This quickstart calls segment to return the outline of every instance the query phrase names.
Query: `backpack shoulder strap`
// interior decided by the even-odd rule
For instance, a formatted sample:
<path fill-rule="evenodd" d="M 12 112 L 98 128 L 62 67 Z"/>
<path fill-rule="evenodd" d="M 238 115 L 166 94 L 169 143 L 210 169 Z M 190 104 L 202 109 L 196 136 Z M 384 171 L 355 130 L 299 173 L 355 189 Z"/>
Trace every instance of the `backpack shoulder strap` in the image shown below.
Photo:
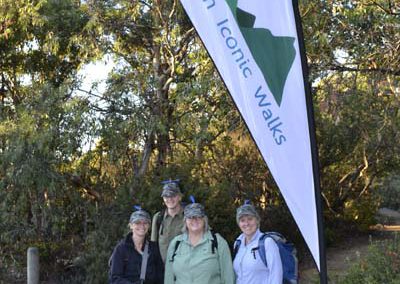
<path fill-rule="evenodd" d="M 211 247 L 213 255 L 214 254 L 216 249 L 217 251 L 218 249 L 218 243 L 216 233 L 213 231 L 211 231 L 212 236 L 213 238 L 211 242 Z"/>
<path fill-rule="evenodd" d="M 233 260 L 236 256 L 239 250 L 241 244 L 241 240 L 240 239 L 236 239 L 234 243 L 233 250 L 232 258 Z"/>
<path fill-rule="evenodd" d="M 218 251 L 218 245 L 217 236 L 215 232 L 211 231 L 212 236 L 211 245 L 212 253 L 214 254 L 217 249 Z M 170 261 L 173 262 L 176 255 L 177 250 L 181 242 L 181 240 L 177 240 L 175 243 L 173 254 Z"/>
<path fill-rule="evenodd" d="M 176 255 L 177 250 L 181 242 L 180 240 L 177 240 L 175 243 L 173 254 L 170 261 L 173 262 Z"/>
<path fill-rule="evenodd" d="M 268 266 L 266 258 L 265 245 L 265 240 L 267 236 L 268 238 L 268 233 L 263 233 L 259 239 L 258 244 L 258 250 L 260 257 L 262 261 L 265 265 L 267 268 Z"/>
<path fill-rule="evenodd" d="M 162 223 L 165 213 L 165 209 L 163 209 L 157 213 L 158 214 L 157 217 L 156 221 L 157 229 L 157 230 L 161 236 L 163 233 L 163 228 Z"/>
<path fill-rule="evenodd" d="M 142 257 L 141 266 L 140 279 L 141 283 L 144 283 L 145 278 L 146 274 L 147 266 L 149 255 L 149 243 L 146 239 Z"/>

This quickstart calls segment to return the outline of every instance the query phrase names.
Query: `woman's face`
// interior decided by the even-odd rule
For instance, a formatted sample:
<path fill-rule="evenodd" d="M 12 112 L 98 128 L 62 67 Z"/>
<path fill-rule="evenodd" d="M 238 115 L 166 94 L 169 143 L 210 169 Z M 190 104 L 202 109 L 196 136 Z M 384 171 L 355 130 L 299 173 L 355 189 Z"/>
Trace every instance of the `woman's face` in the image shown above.
<path fill-rule="evenodd" d="M 200 233 L 204 232 L 205 222 L 204 217 L 194 217 L 192 218 L 187 218 L 186 221 L 186 225 L 189 233 Z"/>
<path fill-rule="evenodd" d="M 177 195 L 170 197 L 163 197 L 163 200 L 165 204 L 168 209 L 174 209 L 178 207 L 182 198 L 181 195 L 177 194 Z"/>
<path fill-rule="evenodd" d="M 135 236 L 140 237 L 145 237 L 149 229 L 150 225 L 149 221 L 141 220 L 134 223 L 131 223 L 130 226 L 132 232 Z"/>
<path fill-rule="evenodd" d="M 239 227 L 245 236 L 246 236 L 250 237 L 254 235 L 258 228 L 258 223 L 256 217 L 249 215 L 244 215 L 246 216 L 242 216 L 239 220 Z"/>

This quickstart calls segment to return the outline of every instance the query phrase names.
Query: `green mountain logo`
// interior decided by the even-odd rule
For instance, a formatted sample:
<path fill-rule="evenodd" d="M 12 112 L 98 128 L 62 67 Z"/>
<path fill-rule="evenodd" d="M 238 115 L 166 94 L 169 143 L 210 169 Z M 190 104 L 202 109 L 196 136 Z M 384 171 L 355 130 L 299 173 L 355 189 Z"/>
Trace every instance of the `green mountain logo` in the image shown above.
<path fill-rule="evenodd" d="M 256 17 L 248 12 L 244 11 L 237 7 L 237 0 L 226 0 L 237 22 L 255 61 L 262 72 L 267 84 L 277 103 L 280 106 L 282 99 L 283 91 L 287 77 L 295 58 L 296 54 L 294 46 L 295 37 L 274 36 L 270 30 L 262 28 L 254 28 Z"/>

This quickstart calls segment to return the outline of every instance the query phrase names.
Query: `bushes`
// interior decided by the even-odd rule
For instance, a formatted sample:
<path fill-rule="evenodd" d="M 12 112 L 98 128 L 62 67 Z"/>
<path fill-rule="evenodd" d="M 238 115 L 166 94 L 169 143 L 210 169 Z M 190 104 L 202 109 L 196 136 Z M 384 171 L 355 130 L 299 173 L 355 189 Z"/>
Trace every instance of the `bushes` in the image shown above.
<path fill-rule="evenodd" d="M 368 254 L 366 258 L 362 260 L 357 264 L 350 268 L 349 273 L 344 277 L 340 283 L 347 284 L 355 284 L 382 283 L 391 284 L 400 283 L 400 236 L 395 235 L 394 239 L 374 243 L 370 245 Z"/>
<path fill-rule="evenodd" d="M 400 210 L 400 176 L 398 175 L 391 175 L 383 180 L 379 185 L 379 194 L 382 199 L 382 203 L 381 205 L 382 207 L 386 207 L 395 210 Z"/>

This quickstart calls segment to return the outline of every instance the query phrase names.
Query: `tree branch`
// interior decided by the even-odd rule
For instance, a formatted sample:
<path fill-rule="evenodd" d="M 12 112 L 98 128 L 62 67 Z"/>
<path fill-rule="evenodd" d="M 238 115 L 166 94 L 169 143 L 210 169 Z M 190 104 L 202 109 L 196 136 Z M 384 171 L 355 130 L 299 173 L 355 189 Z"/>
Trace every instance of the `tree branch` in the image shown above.
<path fill-rule="evenodd" d="M 400 15 L 400 11 L 399 13 L 394 12 L 392 9 L 393 6 L 392 1 L 389 1 L 389 8 L 387 8 L 380 4 L 375 1 L 371 4 L 368 5 L 374 5 L 376 6 L 381 10 L 387 14 L 396 16 Z"/>
<path fill-rule="evenodd" d="M 398 70 L 389 69 L 383 68 L 358 68 L 335 65 L 331 65 L 333 66 L 328 66 L 328 69 L 333 71 L 346 72 L 351 72 L 370 73 L 375 73 L 390 74 L 396 76 L 400 76 L 400 69 Z M 316 67 L 316 65 L 311 65 L 312 67 Z"/>

